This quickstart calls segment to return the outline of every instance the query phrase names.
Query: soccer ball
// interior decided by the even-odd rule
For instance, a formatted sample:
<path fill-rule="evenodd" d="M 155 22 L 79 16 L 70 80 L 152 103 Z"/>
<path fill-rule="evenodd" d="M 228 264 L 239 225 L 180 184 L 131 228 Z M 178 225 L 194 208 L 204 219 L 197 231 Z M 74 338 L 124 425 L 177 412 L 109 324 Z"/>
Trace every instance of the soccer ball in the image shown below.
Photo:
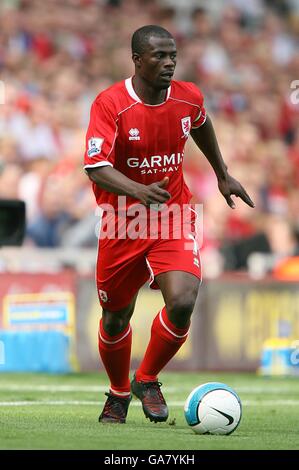
<path fill-rule="evenodd" d="M 216 382 L 209 382 L 195 388 L 188 397 L 185 403 L 184 410 L 186 421 L 196 434 L 215 434 L 226 435 L 230 434 L 236 429 L 240 422 L 242 414 L 242 407 L 240 399 L 235 391 L 225 384 Z"/>

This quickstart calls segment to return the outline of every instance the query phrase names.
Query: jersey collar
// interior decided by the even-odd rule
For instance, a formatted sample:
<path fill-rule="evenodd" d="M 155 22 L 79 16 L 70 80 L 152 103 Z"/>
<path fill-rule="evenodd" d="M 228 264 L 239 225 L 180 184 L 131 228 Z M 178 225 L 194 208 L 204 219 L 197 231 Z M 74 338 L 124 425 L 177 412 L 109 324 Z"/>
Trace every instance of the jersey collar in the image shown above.
<path fill-rule="evenodd" d="M 165 101 L 156 105 L 153 105 L 142 102 L 142 101 L 138 96 L 135 91 L 133 87 L 132 80 L 133 77 L 130 77 L 125 80 L 125 84 L 127 91 L 131 97 L 135 101 L 139 102 L 145 105 L 146 106 L 152 106 L 150 107 L 160 106 L 164 104 L 168 99 L 170 95 L 171 89 L 171 85 L 168 87 Z"/>

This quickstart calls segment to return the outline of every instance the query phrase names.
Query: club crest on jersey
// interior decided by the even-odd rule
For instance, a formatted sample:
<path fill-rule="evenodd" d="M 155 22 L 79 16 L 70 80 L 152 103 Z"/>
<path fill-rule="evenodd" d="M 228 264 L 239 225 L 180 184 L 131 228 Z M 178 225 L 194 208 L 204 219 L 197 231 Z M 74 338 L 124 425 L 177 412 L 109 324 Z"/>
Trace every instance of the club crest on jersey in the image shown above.
<path fill-rule="evenodd" d="M 139 129 L 135 128 L 131 128 L 129 131 L 129 139 L 130 141 L 135 140 L 140 140 Z"/>
<path fill-rule="evenodd" d="M 90 157 L 92 157 L 101 153 L 102 143 L 103 145 L 104 139 L 102 138 L 97 138 L 93 137 L 88 140 L 88 148 L 87 155 Z"/>
<path fill-rule="evenodd" d="M 184 136 L 187 137 L 189 136 L 191 128 L 191 118 L 192 117 L 188 116 L 181 119 L 181 123 Z"/>

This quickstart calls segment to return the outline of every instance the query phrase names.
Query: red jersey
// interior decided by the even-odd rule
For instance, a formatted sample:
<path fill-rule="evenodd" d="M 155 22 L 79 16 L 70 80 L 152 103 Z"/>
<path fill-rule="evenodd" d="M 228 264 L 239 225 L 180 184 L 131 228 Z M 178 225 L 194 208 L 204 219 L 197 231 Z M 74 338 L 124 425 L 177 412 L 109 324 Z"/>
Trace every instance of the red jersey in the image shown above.
<path fill-rule="evenodd" d="M 184 180 L 182 169 L 185 144 L 192 129 L 200 127 L 206 121 L 206 114 L 203 104 L 203 97 L 199 89 L 191 82 L 172 81 L 167 91 L 166 101 L 157 105 L 150 105 L 142 102 L 135 92 L 132 83 L 132 77 L 127 80 L 117 83 L 99 94 L 92 105 L 89 125 L 86 137 L 85 169 L 110 165 L 134 181 L 147 185 L 161 180 L 166 176 L 170 177 L 166 190 L 172 195 L 166 204 L 187 204 L 192 196 Z M 93 189 L 98 204 L 110 204 L 116 208 L 118 195 L 104 190 L 93 183 Z M 127 197 L 127 206 L 137 202 L 133 197 Z"/>

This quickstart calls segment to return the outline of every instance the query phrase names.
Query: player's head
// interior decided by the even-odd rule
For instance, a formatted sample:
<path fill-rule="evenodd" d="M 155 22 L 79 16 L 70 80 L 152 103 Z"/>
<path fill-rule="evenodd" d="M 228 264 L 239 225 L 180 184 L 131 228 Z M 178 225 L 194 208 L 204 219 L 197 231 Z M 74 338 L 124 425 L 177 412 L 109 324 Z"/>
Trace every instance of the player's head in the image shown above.
<path fill-rule="evenodd" d="M 142 27 L 135 31 L 132 37 L 132 58 L 135 65 L 135 73 L 141 77 L 150 85 L 158 89 L 164 89 L 169 87 L 174 71 L 176 64 L 176 45 L 173 36 L 165 29 L 156 25 L 148 25 Z"/>

